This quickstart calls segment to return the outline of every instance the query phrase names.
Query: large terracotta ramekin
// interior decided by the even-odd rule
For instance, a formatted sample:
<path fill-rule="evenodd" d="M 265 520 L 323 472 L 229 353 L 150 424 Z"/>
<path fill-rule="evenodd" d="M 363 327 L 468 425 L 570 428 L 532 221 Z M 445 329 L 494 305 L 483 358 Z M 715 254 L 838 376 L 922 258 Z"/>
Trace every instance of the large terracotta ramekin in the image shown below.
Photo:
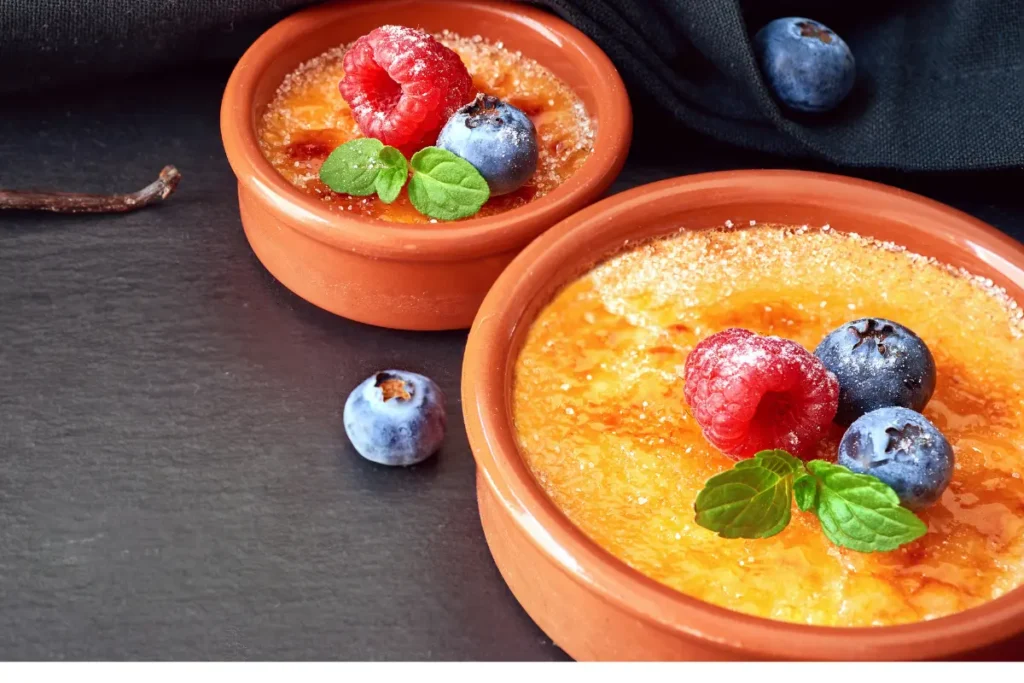
<path fill-rule="evenodd" d="M 242 224 L 256 256 L 281 283 L 309 302 L 342 316 L 375 325 L 414 330 L 468 328 L 486 292 L 510 260 L 537 235 L 600 196 L 619 173 L 628 151 L 632 130 L 631 108 L 622 80 L 606 55 L 582 33 L 560 19 L 528 6 L 494 2 L 451 2 L 408 0 L 369 1 L 320 5 L 285 18 L 260 37 L 239 60 L 226 87 L 221 110 L 221 131 L 226 154 L 237 178 Z M 442 225 L 404 227 L 372 219 L 339 215 L 287 183 L 265 159 L 258 148 L 255 124 L 284 77 L 298 65 L 331 47 L 349 42 L 384 24 L 402 24 L 437 33 L 446 29 L 468 36 L 480 35 L 539 61 L 572 87 L 583 100 L 596 125 L 595 150 L 578 172 L 553 192 L 523 207 L 495 216 Z"/>
<path fill-rule="evenodd" d="M 1024 247 L 981 222 L 932 200 L 881 185 L 842 177 L 794 171 L 739 171 L 690 176 L 648 185 L 605 199 L 565 220 L 526 248 L 500 277 L 482 305 L 469 336 L 463 369 L 462 392 L 467 433 L 478 467 L 478 499 L 483 528 L 497 566 L 520 603 L 548 635 L 571 656 L 583 660 L 790 659 L 887 660 L 957 657 L 1024 631 L 1024 589 L 1018 589 L 984 605 L 952 616 L 911 625 L 871 628 L 810 627 L 747 616 L 688 597 L 643 576 L 596 545 L 569 521 L 541 491 L 518 452 L 510 413 L 513 363 L 532 320 L 558 289 L 627 242 L 685 228 L 697 229 L 749 221 L 821 225 L 891 241 L 992 279 L 1019 302 L 1024 302 Z"/>

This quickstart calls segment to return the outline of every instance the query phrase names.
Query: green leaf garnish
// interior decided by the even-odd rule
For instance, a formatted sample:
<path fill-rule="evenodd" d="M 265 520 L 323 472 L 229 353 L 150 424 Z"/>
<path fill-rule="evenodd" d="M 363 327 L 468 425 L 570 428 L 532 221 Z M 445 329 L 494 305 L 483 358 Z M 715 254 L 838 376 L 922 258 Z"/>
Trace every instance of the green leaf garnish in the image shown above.
<path fill-rule="evenodd" d="M 739 462 L 738 467 L 742 466 L 744 462 L 753 462 L 758 465 L 766 468 L 781 476 L 804 474 L 804 465 L 802 461 L 784 450 L 778 449 L 776 450 L 768 450 L 757 453 L 754 458 Z"/>
<path fill-rule="evenodd" d="M 378 154 L 384 149 L 383 143 L 375 138 L 357 138 L 337 147 L 322 164 L 319 173 L 320 180 L 333 191 L 358 196 L 372 195 L 377 191 L 375 183 L 383 165 Z"/>
<path fill-rule="evenodd" d="M 376 193 L 383 202 L 389 204 L 396 200 L 408 178 L 410 200 L 415 208 L 424 215 L 441 220 L 453 220 L 475 215 L 491 195 L 486 181 L 469 162 L 446 150 L 435 147 L 422 148 L 408 163 L 401 151 L 374 138 L 357 138 L 339 146 L 329 155 L 320 168 L 319 177 L 332 191 L 357 196 L 368 196 Z M 415 171 L 409 180 L 409 165 Z"/>
<path fill-rule="evenodd" d="M 407 179 L 408 173 L 408 166 L 405 158 L 399 150 L 393 147 L 385 146 L 377 154 L 378 160 L 381 166 L 374 183 L 377 194 L 382 201 L 388 204 L 392 203 L 398 196 Z"/>
<path fill-rule="evenodd" d="M 425 215 L 442 220 L 454 220 L 467 217 L 477 213 L 490 196 L 489 187 L 477 169 L 464 159 L 446 150 L 436 147 L 426 147 L 414 154 L 411 160 L 413 174 L 409 182 L 408 193 L 413 206 Z"/>
<path fill-rule="evenodd" d="M 870 475 L 853 473 L 846 468 L 816 459 L 808 463 L 807 468 L 817 481 L 818 495 L 816 511 L 825 535 L 835 544 L 862 552 L 889 551 L 919 538 L 927 533 L 927 526 L 909 510 L 900 506 L 897 494 L 885 483 Z"/>
<path fill-rule="evenodd" d="M 788 459 L 797 460 L 784 451 L 763 451 L 751 459 L 742 461 L 734 468 L 711 478 L 695 500 L 696 521 L 699 525 L 714 531 L 723 538 L 765 538 L 778 533 L 788 525 L 791 517 L 792 485 L 794 472 Z"/>
<path fill-rule="evenodd" d="M 805 512 L 812 510 L 816 507 L 818 498 L 817 481 L 810 475 L 805 474 L 797 479 L 794 483 L 794 493 L 799 510 Z"/>
<path fill-rule="evenodd" d="M 837 545 L 861 552 L 886 552 L 919 538 L 927 532 L 927 526 L 909 510 L 900 506 L 897 494 L 884 482 L 869 475 L 855 473 L 844 467 L 819 459 L 805 464 L 784 450 L 759 451 L 753 458 L 738 462 L 732 469 L 712 477 L 698 495 L 694 505 L 697 523 L 725 538 L 765 538 L 779 533 L 790 521 L 794 493 L 799 510 L 816 514 L 827 538 Z"/>

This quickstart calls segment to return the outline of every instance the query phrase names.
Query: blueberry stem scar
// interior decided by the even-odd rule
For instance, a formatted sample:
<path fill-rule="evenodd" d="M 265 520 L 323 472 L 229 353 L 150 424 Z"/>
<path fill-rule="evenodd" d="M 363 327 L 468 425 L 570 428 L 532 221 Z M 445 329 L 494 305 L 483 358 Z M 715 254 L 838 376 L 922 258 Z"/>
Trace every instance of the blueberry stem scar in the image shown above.
<path fill-rule="evenodd" d="M 833 42 L 830 32 L 826 30 L 823 30 L 817 26 L 809 22 L 801 22 L 796 25 L 801 30 L 801 36 L 806 37 L 814 37 L 826 44 Z"/>
<path fill-rule="evenodd" d="M 478 127 L 481 122 L 477 117 L 482 114 L 491 115 L 496 110 L 501 101 L 494 96 L 478 93 L 474 101 L 464 108 L 471 115 L 465 119 L 465 127 L 472 129 Z M 494 116 L 496 124 L 501 125 L 504 123 L 500 116 Z"/>
<path fill-rule="evenodd" d="M 383 399 L 385 402 L 393 398 L 397 398 L 401 400 L 410 400 L 411 394 L 408 390 L 405 382 L 401 379 L 393 375 L 386 373 L 379 373 L 375 379 L 375 386 L 382 390 Z"/>
<path fill-rule="evenodd" d="M 174 192 L 182 176 L 174 166 L 168 165 L 162 169 L 157 180 L 134 193 L 103 195 L 96 194 L 10 190 L 0 190 L 0 210 L 45 211 L 70 214 L 85 213 L 120 213 L 133 211 L 164 200 Z"/>
<path fill-rule="evenodd" d="M 896 332 L 892 326 L 887 324 L 878 326 L 875 320 L 868 320 L 864 333 L 859 331 L 856 327 L 851 326 L 849 330 L 859 337 L 853 348 L 855 349 L 861 346 L 867 339 L 875 339 L 877 349 L 881 355 L 885 356 L 888 351 L 883 341 Z"/>
<path fill-rule="evenodd" d="M 885 433 L 889 437 L 885 449 L 885 453 L 890 453 L 897 454 L 901 453 L 905 454 L 909 453 L 913 446 L 915 440 L 925 436 L 924 432 L 919 426 L 908 423 L 899 428 L 895 427 L 886 428 Z"/>

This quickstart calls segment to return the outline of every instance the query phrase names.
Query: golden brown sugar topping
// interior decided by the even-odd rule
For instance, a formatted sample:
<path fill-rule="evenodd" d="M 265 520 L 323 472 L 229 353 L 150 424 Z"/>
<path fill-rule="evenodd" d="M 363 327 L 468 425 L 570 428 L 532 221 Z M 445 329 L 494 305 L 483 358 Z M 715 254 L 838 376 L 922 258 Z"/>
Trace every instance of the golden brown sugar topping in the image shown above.
<path fill-rule="evenodd" d="M 988 280 L 967 275 L 920 256 L 866 238 L 834 232 L 764 226 L 747 229 L 687 232 L 637 246 L 603 263 L 561 291 L 535 320 L 515 365 L 513 414 L 521 453 L 546 493 L 585 534 L 635 569 L 686 594 L 745 613 L 793 622 L 841 626 L 887 625 L 937 618 L 976 606 L 1024 584 L 1024 312 Z M 846 321 L 867 316 L 896 320 L 920 334 L 937 362 L 937 390 L 924 412 L 951 442 L 957 458 L 953 481 L 937 505 L 918 513 L 930 530 L 923 538 L 889 553 L 862 554 L 829 544 L 814 516 L 795 512 L 791 524 L 777 536 L 758 540 L 725 540 L 694 523 L 693 501 L 708 479 L 736 464 L 710 447 L 685 407 L 682 372 L 687 355 L 700 339 L 731 326 L 792 339 L 812 351 L 825 335 Z M 842 429 L 837 427 L 819 446 L 816 456 L 834 460 Z"/>
<path fill-rule="evenodd" d="M 321 199 L 332 211 L 343 211 L 393 222 L 408 223 L 436 222 L 416 211 L 404 190 L 395 202 L 387 205 L 375 196 L 357 197 L 332 192 L 318 178 L 320 164 L 338 145 L 363 136 L 337 86 L 345 74 L 342 67 L 345 45 L 328 51 L 303 64 L 286 77 L 257 127 L 262 153 L 286 180 L 305 192 Z M 593 149 L 594 128 L 583 104 L 576 94 L 549 70 L 520 53 L 508 50 L 500 43 L 491 43 L 478 36 L 469 38 L 446 32 L 435 37 L 461 56 L 479 92 L 495 96 L 522 110 L 531 118 L 537 130 L 538 166 L 533 178 L 513 193 L 491 197 L 475 217 L 499 214 L 525 204 L 554 190 L 580 168 Z"/>

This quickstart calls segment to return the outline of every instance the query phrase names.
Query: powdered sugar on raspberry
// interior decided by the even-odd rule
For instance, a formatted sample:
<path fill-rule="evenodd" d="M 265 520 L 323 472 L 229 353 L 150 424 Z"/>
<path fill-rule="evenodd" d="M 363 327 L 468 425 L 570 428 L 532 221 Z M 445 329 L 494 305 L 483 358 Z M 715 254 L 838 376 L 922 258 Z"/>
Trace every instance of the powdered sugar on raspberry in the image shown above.
<path fill-rule="evenodd" d="M 696 346 L 687 359 L 685 369 L 685 396 L 695 418 L 701 426 L 706 438 L 717 448 L 728 455 L 739 458 L 749 457 L 762 450 L 782 448 L 796 455 L 809 454 L 827 431 L 836 413 L 838 402 L 838 381 L 817 358 L 794 342 L 772 336 L 759 336 L 742 329 L 732 328 L 706 338 Z"/>
<path fill-rule="evenodd" d="M 472 80 L 466 67 L 456 53 L 425 32 L 401 26 L 385 25 L 371 32 L 354 43 L 344 57 L 345 76 L 338 86 L 363 134 L 379 139 L 384 143 L 412 151 L 433 143 L 440 129 L 453 112 L 472 98 Z"/>

